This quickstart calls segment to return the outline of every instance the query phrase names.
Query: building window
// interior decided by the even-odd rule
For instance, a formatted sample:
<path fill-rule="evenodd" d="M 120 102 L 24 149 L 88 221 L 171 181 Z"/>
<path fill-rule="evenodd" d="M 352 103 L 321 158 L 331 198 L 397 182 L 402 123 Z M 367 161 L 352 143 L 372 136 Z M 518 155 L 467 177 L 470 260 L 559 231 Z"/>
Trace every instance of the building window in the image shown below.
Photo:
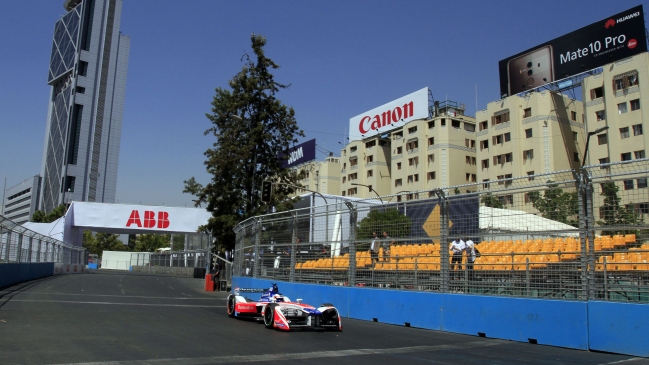
<path fill-rule="evenodd" d="M 525 107 L 524 112 L 523 118 L 526 118 L 531 117 L 532 114 L 531 109 L 532 108 L 526 108 Z"/>
<path fill-rule="evenodd" d="M 355 156 L 354 158 L 350 158 L 350 167 L 357 166 L 358 162 L 358 160 Z"/>
<path fill-rule="evenodd" d="M 475 174 L 471 174 L 471 182 L 477 182 L 477 175 Z"/>
<path fill-rule="evenodd" d="M 637 73 L 627 77 L 627 84 L 629 87 L 632 86 L 637 86 L 638 84 L 638 75 Z"/>
<path fill-rule="evenodd" d="M 489 159 L 485 159 L 481 161 L 481 163 L 482 169 L 489 168 Z"/>
<path fill-rule="evenodd" d="M 345 183 L 346 181 L 346 176 L 343 176 L 342 179 L 342 183 Z"/>
<path fill-rule="evenodd" d="M 401 170 L 401 162 L 399 162 L 395 165 L 397 166 L 397 170 Z"/>
<path fill-rule="evenodd" d="M 350 147 L 350 152 L 352 153 L 357 151 L 357 147 L 355 145 L 354 147 Z"/>
<path fill-rule="evenodd" d="M 492 142 L 494 145 L 498 144 L 502 144 L 503 142 L 503 135 L 492 136 Z"/>
<path fill-rule="evenodd" d="M 531 138 L 533 137 L 533 133 L 532 128 L 525 130 L 525 134 L 526 138 Z"/>
<path fill-rule="evenodd" d="M 511 141 L 511 134 L 508 132 L 509 133 L 505 133 L 504 136 L 504 142 L 507 142 Z"/>
<path fill-rule="evenodd" d="M 355 187 L 353 188 L 348 189 L 348 194 L 349 196 L 356 195 L 357 193 L 357 188 Z"/>
<path fill-rule="evenodd" d="M 605 119 L 605 112 L 604 110 L 600 110 L 595 112 L 597 121 L 601 121 Z"/>
<path fill-rule="evenodd" d="M 357 173 L 352 173 L 354 174 L 349 174 L 348 179 L 349 181 L 354 180 L 358 179 L 357 178 Z"/>
<path fill-rule="evenodd" d="M 591 89 L 591 98 L 592 100 L 603 97 L 603 87 L 599 87 L 597 88 Z"/>
<path fill-rule="evenodd" d="M 513 158 L 513 154 L 511 152 L 506 154 L 505 155 L 505 162 L 512 162 Z"/>
<path fill-rule="evenodd" d="M 642 124 L 632 125 L 633 128 L 634 136 L 642 135 L 643 133 L 643 131 Z"/>
<path fill-rule="evenodd" d="M 502 155 L 496 155 L 498 156 L 493 156 L 493 161 L 494 165 L 497 165 L 502 163 L 503 159 L 502 160 Z"/>
<path fill-rule="evenodd" d="M 633 190 L 634 188 L 634 180 L 624 180 L 624 190 Z"/>
<path fill-rule="evenodd" d="M 578 133 L 573 131 L 572 133 L 573 137 L 573 141 L 577 141 L 578 135 Z"/>
<path fill-rule="evenodd" d="M 529 181 L 533 181 L 534 179 L 534 171 L 529 171 L 527 172 L 528 180 Z"/>
<path fill-rule="evenodd" d="M 402 179 L 396 179 L 395 182 L 395 187 L 399 187 L 402 186 Z"/>
<path fill-rule="evenodd" d="M 414 127 L 408 128 L 408 133 L 411 134 L 415 133 L 417 132 L 417 128 L 415 125 Z"/>
<path fill-rule="evenodd" d="M 490 148 L 489 147 L 488 142 L 488 140 L 483 140 L 481 141 L 480 142 L 480 148 L 481 150 L 486 149 Z"/>
<path fill-rule="evenodd" d="M 376 145 L 376 140 L 372 140 L 372 141 L 367 142 L 365 145 L 366 148 L 370 148 Z"/>
<path fill-rule="evenodd" d="M 440 121 L 440 125 L 443 127 L 447 126 L 446 125 L 446 121 L 443 117 Z"/>
<path fill-rule="evenodd" d="M 401 147 L 397 147 L 396 152 L 397 155 L 402 154 L 402 147 L 400 146 Z"/>
<path fill-rule="evenodd" d="M 413 182 L 413 175 L 408 175 L 407 178 L 407 183 L 409 184 Z"/>
<path fill-rule="evenodd" d="M 609 158 L 602 158 L 598 160 L 599 162 L 599 164 L 605 164 L 609 163 Z"/>
<path fill-rule="evenodd" d="M 638 189 L 643 188 L 647 188 L 647 178 L 640 178 L 638 179 L 637 180 L 637 187 Z"/>
<path fill-rule="evenodd" d="M 342 191 L 342 196 L 346 196 L 346 191 Z"/>
<path fill-rule="evenodd" d="M 571 113 L 571 120 L 576 121 L 577 119 L 577 113 L 574 111 L 569 112 Z"/>
<path fill-rule="evenodd" d="M 621 161 L 628 161 L 632 159 L 630 151 L 629 153 L 622 153 L 621 156 Z"/>
<path fill-rule="evenodd" d="M 603 133 L 605 134 L 601 134 L 597 135 L 598 143 L 600 145 L 608 144 L 607 143 L 607 133 Z"/>
<path fill-rule="evenodd" d="M 627 106 L 626 102 L 624 102 L 617 105 L 618 109 L 618 114 L 623 114 L 627 112 Z"/>
<path fill-rule="evenodd" d="M 434 137 L 429 137 L 428 140 L 428 146 L 430 146 L 434 145 Z"/>
<path fill-rule="evenodd" d="M 635 159 L 641 159 L 645 158 L 645 152 L 644 150 L 640 150 L 638 151 L 634 151 Z"/>
<path fill-rule="evenodd" d="M 468 181 L 469 183 L 471 176 L 471 174 L 470 173 L 466 173 L 465 175 L 467 183 Z"/>
<path fill-rule="evenodd" d="M 579 153 L 577 152 L 573 152 L 573 161 L 578 162 L 580 161 L 579 157 Z"/>
<path fill-rule="evenodd" d="M 87 76 L 88 66 L 88 62 L 84 61 L 80 61 L 79 64 L 78 75 L 81 76 Z"/>
<path fill-rule="evenodd" d="M 507 122 L 509 121 L 509 112 L 505 112 L 503 113 L 492 117 L 492 125 L 495 125 Z"/>
<path fill-rule="evenodd" d="M 639 99 L 635 99 L 630 101 L 630 105 L 631 111 L 639 110 L 640 108 L 640 101 Z"/>
<path fill-rule="evenodd" d="M 461 124 L 460 121 L 455 120 L 451 120 L 452 124 L 453 129 L 454 128 L 458 128 L 457 129 L 461 128 Z"/>
<path fill-rule="evenodd" d="M 529 160 L 533 159 L 533 149 L 529 149 L 531 150 L 524 150 L 523 153 L 523 158 L 524 164 L 529 158 Z"/>
<path fill-rule="evenodd" d="M 368 170 L 367 173 L 367 177 L 372 177 L 373 175 L 373 170 Z"/>
<path fill-rule="evenodd" d="M 428 128 L 431 129 L 435 127 L 435 121 L 433 120 L 434 121 L 429 121 L 428 124 Z"/>
<path fill-rule="evenodd" d="M 488 179 L 484 179 L 483 182 L 483 188 L 485 189 L 489 189 L 490 185 L 489 182 L 490 180 Z"/>
<path fill-rule="evenodd" d="M 76 87 L 76 93 L 81 94 L 85 94 L 85 87 L 77 86 Z"/>
<path fill-rule="evenodd" d="M 418 147 L 418 139 L 417 141 L 416 139 L 411 141 L 406 144 L 406 149 L 407 151 L 415 149 L 419 148 Z"/>
<path fill-rule="evenodd" d="M 373 162 L 373 155 L 369 155 L 368 157 L 367 155 L 367 162 L 368 164 L 372 162 Z"/>
<path fill-rule="evenodd" d="M 410 166 L 414 166 L 418 165 L 418 157 L 413 157 L 415 158 L 410 158 L 408 159 L 409 165 Z"/>
<path fill-rule="evenodd" d="M 476 144 L 476 140 L 470 140 L 470 148 L 475 148 Z"/>
<path fill-rule="evenodd" d="M 419 181 L 418 174 L 414 174 L 414 181 L 417 182 Z"/>
<path fill-rule="evenodd" d="M 623 127 L 625 128 L 620 128 L 620 138 L 623 139 L 629 138 L 629 128 L 627 127 Z"/>
<path fill-rule="evenodd" d="M 488 129 L 488 122 L 486 121 L 482 121 L 484 122 L 480 122 L 479 127 L 479 129 L 480 131 Z"/>
<path fill-rule="evenodd" d="M 436 178 L 436 173 L 435 171 L 431 171 L 427 173 L 427 179 L 428 181 L 433 180 L 437 179 Z"/>
<path fill-rule="evenodd" d="M 428 162 L 430 163 L 434 162 L 434 154 L 429 154 L 428 157 Z"/>
<path fill-rule="evenodd" d="M 403 137 L 403 131 L 401 131 L 393 133 L 393 139 L 396 140 L 397 140 Z"/>
<path fill-rule="evenodd" d="M 619 79 L 614 80 L 614 84 L 615 90 L 620 90 L 624 89 L 625 85 L 624 79 L 623 78 L 619 78 Z"/>

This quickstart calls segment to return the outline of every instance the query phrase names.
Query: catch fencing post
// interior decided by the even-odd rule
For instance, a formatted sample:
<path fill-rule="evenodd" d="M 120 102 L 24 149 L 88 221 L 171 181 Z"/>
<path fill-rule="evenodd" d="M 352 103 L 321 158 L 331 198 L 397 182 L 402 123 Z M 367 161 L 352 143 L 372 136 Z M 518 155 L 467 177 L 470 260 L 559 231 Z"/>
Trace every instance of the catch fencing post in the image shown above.
<path fill-rule="evenodd" d="M 437 189 L 433 192 L 439 197 L 440 215 L 440 277 L 441 281 L 440 286 L 440 291 L 443 293 L 449 292 L 450 283 L 449 276 L 449 257 L 448 226 L 448 198 L 442 189 Z"/>

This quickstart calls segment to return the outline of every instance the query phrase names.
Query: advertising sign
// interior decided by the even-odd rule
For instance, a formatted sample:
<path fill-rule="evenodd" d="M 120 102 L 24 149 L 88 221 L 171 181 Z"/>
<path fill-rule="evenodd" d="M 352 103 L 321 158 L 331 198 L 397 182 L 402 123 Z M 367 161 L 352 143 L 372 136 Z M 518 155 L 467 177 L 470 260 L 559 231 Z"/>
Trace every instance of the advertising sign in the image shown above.
<path fill-rule="evenodd" d="M 570 33 L 522 52 L 499 62 L 500 88 L 502 97 L 517 94 L 556 81 L 647 51 L 647 46 L 642 4 L 633 8 L 606 18 Z"/>
<path fill-rule="evenodd" d="M 278 157 L 280 159 L 283 168 L 287 168 L 295 166 L 301 164 L 305 162 L 311 161 L 316 159 L 316 140 L 312 139 L 289 149 L 286 153 L 280 153 Z"/>
<path fill-rule="evenodd" d="M 349 141 L 360 140 L 375 135 L 384 133 L 394 128 L 402 126 L 409 121 L 428 117 L 428 89 L 427 87 L 359 115 L 350 119 L 349 134 Z"/>

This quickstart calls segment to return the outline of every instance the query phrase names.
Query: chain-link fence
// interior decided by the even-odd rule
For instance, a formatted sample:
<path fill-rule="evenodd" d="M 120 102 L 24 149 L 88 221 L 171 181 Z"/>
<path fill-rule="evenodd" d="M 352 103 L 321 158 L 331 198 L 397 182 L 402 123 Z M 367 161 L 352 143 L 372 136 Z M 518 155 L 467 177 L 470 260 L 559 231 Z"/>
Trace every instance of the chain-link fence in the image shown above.
<path fill-rule="evenodd" d="M 235 229 L 234 275 L 247 276 L 276 280 L 334 285 L 524 297 L 579 300 L 597 299 L 649 303 L 649 187 L 649 160 L 643 159 L 544 174 L 502 179 L 427 191 L 416 191 L 366 200 L 357 200 L 255 217 L 240 223 Z M 476 250 L 467 247 L 467 241 L 473 242 Z"/>
<path fill-rule="evenodd" d="M 0 216 L 0 263 L 30 263 L 53 262 L 58 263 L 81 264 L 86 263 L 86 251 L 83 247 L 74 246 L 44 235 L 34 232 Z"/>

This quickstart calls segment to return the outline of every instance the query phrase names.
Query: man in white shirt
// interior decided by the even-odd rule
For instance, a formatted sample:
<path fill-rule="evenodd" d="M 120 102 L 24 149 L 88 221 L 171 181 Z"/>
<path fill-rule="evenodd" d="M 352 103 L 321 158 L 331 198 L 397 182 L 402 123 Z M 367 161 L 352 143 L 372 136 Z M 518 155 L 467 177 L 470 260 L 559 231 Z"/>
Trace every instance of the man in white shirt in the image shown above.
<path fill-rule="evenodd" d="M 380 247 L 380 241 L 377 232 L 373 232 L 373 238 L 372 242 L 370 246 L 370 250 L 369 250 L 371 257 L 372 266 L 373 268 L 375 264 L 378 260 L 378 255 Z"/>
<path fill-rule="evenodd" d="M 462 260 L 462 252 L 465 250 L 466 246 L 465 242 L 460 239 L 452 242 L 450 246 L 450 250 L 453 254 L 451 262 L 451 270 L 455 270 L 455 265 L 457 268 L 460 272 L 463 269 L 461 264 Z"/>

